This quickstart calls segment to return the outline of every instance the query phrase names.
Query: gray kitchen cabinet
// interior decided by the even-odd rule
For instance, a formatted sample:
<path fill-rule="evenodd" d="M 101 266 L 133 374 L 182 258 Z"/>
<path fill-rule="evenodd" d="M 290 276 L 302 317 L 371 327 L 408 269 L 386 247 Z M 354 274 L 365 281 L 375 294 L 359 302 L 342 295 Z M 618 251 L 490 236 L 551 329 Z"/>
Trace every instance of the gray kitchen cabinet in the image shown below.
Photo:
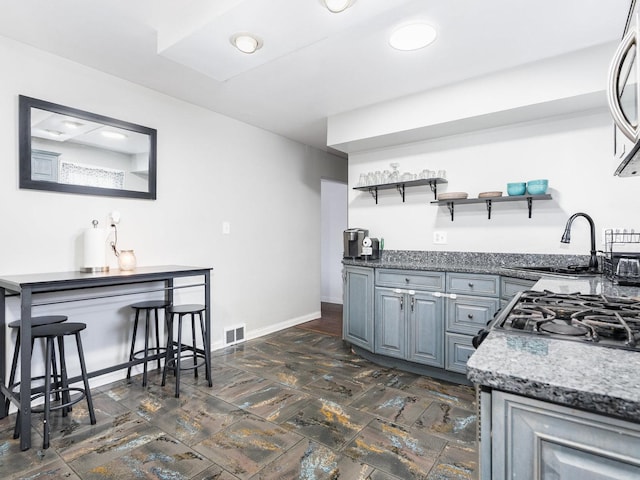
<path fill-rule="evenodd" d="M 374 350 L 374 276 L 373 269 L 364 267 L 350 266 L 345 266 L 343 273 L 344 286 L 343 291 L 343 339 L 370 351 Z"/>
<path fill-rule="evenodd" d="M 60 153 L 41 150 L 32 149 L 31 156 L 31 180 L 54 182 L 58 182 L 58 177 L 59 159 Z"/>
<path fill-rule="evenodd" d="M 374 349 L 375 353 L 389 356 L 421 364 L 442 368 L 444 364 L 444 322 L 443 311 L 444 301 L 442 295 L 445 285 L 445 274 L 440 272 L 385 269 L 376 269 L 375 278 L 375 336 Z"/>
<path fill-rule="evenodd" d="M 499 299 L 492 297 L 486 297 L 463 295 L 457 295 L 456 298 L 452 298 L 448 299 L 447 306 L 446 326 L 448 332 L 471 335 L 475 335 L 481 329 L 485 327 L 499 309 Z"/>
<path fill-rule="evenodd" d="M 445 355 L 445 369 L 457 373 L 466 373 L 466 362 L 473 352 L 472 339 L 494 316 L 500 307 L 499 293 L 500 285 L 500 277 L 496 275 L 457 273 L 447 273 L 446 278 L 447 297 L 446 314 Z"/>
<path fill-rule="evenodd" d="M 475 351 L 475 349 L 472 344 L 472 336 L 447 332 L 445 335 L 445 346 L 446 350 L 445 367 L 447 370 L 459 373 L 466 374 L 466 365 L 468 360 Z"/>
<path fill-rule="evenodd" d="M 491 480 L 527 479 L 554 480 L 558 479 L 609 480 L 640 479 L 640 425 L 633 423 L 566 407 L 547 402 L 493 390 L 491 397 Z"/>
<path fill-rule="evenodd" d="M 531 287 L 535 284 L 537 280 L 531 280 L 508 277 L 501 277 L 500 293 L 501 303 L 501 307 L 503 307 L 519 292 L 531 289 Z"/>
<path fill-rule="evenodd" d="M 443 298 L 429 292 L 383 287 L 375 287 L 375 320 L 374 324 L 375 336 L 375 353 L 423 364 L 442 368 L 444 364 L 443 331 Z"/>

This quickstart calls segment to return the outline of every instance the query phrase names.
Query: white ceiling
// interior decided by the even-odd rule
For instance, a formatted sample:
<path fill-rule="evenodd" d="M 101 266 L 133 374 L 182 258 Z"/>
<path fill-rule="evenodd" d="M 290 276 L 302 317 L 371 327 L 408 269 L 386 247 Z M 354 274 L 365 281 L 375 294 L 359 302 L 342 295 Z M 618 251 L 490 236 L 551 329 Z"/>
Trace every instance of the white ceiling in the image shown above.
<path fill-rule="evenodd" d="M 512 67 L 620 39 L 631 0 L 358 0 L 343 14 L 329 13 L 319 0 L 0 0 L 0 34 L 223 114 L 316 147 L 326 148 L 326 119 L 332 115 Z M 388 36 L 395 27 L 418 20 L 431 23 L 439 32 L 432 46 L 413 52 L 394 51 L 388 44 Z M 253 55 L 242 54 L 233 48 L 228 38 L 239 31 L 255 32 L 265 45 Z"/>

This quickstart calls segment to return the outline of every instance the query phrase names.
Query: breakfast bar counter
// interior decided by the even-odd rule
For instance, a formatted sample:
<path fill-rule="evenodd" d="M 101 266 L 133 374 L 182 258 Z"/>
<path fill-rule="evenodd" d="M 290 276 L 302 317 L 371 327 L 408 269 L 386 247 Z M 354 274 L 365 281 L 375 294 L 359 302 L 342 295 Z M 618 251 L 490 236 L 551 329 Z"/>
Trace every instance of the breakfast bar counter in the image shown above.
<path fill-rule="evenodd" d="M 108 272 L 91 273 L 71 272 L 26 274 L 22 275 L 9 275 L 0 277 L 0 345 L 6 345 L 6 297 L 16 295 L 20 296 L 20 326 L 21 330 L 20 345 L 20 386 L 31 385 L 31 328 L 32 306 L 47 305 L 46 301 L 38 303 L 36 299 L 39 294 L 69 291 L 79 292 L 76 298 L 49 302 L 60 303 L 105 298 L 124 295 L 127 293 L 96 293 L 96 288 L 158 283 L 163 281 L 164 287 L 150 285 L 148 292 L 164 292 L 165 301 L 172 302 L 174 290 L 180 288 L 202 287 L 205 310 L 205 328 L 208 344 L 210 344 L 210 280 L 211 268 L 173 265 L 163 266 L 137 267 L 134 271 L 113 270 Z M 8 414 L 4 406 L 6 397 L 16 404 L 22 413 L 19 426 L 22 451 L 30 448 L 31 404 L 31 389 L 21 388 L 18 396 L 11 394 L 6 383 L 5 375 L 7 362 L 5 353 L 0 358 L 0 398 L 1 404 L 0 419 Z M 144 361 L 144 358 L 105 367 L 89 373 L 89 378 L 120 370 Z M 184 277 L 202 277 L 194 283 L 178 286 L 174 285 L 174 279 Z M 77 380 L 71 377 L 70 382 Z"/>

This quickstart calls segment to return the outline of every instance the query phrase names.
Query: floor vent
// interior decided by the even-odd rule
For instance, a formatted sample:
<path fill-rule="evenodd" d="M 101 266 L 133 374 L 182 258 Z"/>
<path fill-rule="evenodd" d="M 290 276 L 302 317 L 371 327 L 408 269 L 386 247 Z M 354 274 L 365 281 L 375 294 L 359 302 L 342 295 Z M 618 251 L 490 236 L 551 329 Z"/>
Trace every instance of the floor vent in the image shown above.
<path fill-rule="evenodd" d="M 246 326 L 244 324 L 242 325 L 228 328 L 224 330 L 225 346 L 233 345 L 244 341 L 246 337 L 245 336 L 245 330 Z"/>

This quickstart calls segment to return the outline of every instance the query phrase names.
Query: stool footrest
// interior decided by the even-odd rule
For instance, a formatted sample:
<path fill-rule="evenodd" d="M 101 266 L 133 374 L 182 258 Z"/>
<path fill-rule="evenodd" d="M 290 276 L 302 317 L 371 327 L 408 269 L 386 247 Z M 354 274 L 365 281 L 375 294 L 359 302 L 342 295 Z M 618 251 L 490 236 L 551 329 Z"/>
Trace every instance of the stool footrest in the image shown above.
<path fill-rule="evenodd" d="M 86 394 L 85 390 L 81 388 L 70 387 L 68 388 L 62 388 L 56 389 L 51 391 L 50 394 L 61 394 L 65 392 L 71 393 L 72 392 L 76 392 L 82 394 L 68 402 L 62 404 L 54 405 L 50 406 L 50 411 L 53 411 L 65 408 L 70 407 L 83 400 L 86 398 Z M 31 408 L 32 413 L 44 413 L 44 408 L 36 407 Z M 44 397 L 44 393 L 40 393 L 31 397 L 32 401 L 40 397 Z"/>

